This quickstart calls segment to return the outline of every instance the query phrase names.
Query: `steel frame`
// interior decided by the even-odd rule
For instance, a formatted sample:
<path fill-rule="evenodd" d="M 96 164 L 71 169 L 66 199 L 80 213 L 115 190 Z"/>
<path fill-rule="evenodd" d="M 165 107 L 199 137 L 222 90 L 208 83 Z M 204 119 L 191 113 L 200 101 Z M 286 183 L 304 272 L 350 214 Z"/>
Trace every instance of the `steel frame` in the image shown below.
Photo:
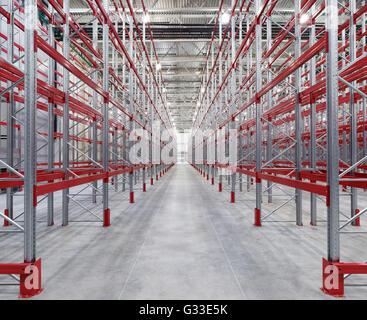
<path fill-rule="evenodd" d="M 109 202 L 110 190 L 117 194 L 124 191 L 128 180 L 130 193 L 130 202 L 134 203 L 134 191 L 140 188 L 137 184 L 141 179 L 141 191 L 146 192 L 146 171 L 149 170 L 152 186 L 155 173 L 157 180 L 172 167 L 175 163 L 154 162 L 152 158 L 152 146 L 157 143 L 160 151 L 167 142 L 159 138 L 153 141 L 153 121 L 159 121 L 163 128 L 169 129 L 173 126 L 165 95 L 162 74 L 154 71 L 153 62 L 159 64 L 149 23 L 144 23 L 140 31 L 131 2 L 118 0 L 84 0 L 92 14 L 93 38 L 89 37 L 70 12 L 69 0 L 50 0 L 47 7 L 43 1 L 26 0 L 23 5 L 11 0 L 3 0 L 0 9 L 1 24 L 8 26 L 6 33 L 1 32 L 2 38 L 0 64 L 0 96 L 8 103 L 7 122 L 1 124 L 7 126 L 7 160 L 1 162 L 8 171 L 0 174 L 0 189 L 7 189 L 7 204 L 0 214 L 4 221 L 4 229 L 0 230 L 0 235 L 15 232 L 24 233 L 24 264 L 0 264 L 0 274 L 9 274 L 20 283 L 21 297 L 29 297 L 41 292 L 41 262 L 36 251 L 36 205 L 47 197 L 47 226 L 54 226 L 54 192 L 62 190 L 62 226 L 70 224 L 70 200 L 93 216 L 93 221 L 102 223 L 105 228 L 111 225 Z M 134 143 L 128 142 L 134 128 L 142 128 L 148 132 L 148 136 L 139 138 L 146 139 L 150 150 L 148 164 L 134 164 L 129 159 L 128 154 Z M 14 213 L 13 198 L 17 187 L 25 191 L 16 195 L 24 195 L 24 213 Z M 15 133 L 24 139 L 22 158 L 15 164 Z M 47 132 L 37 127 L 38 117 L 47 115 Z M 32 289 L 26 288 L 25 283 L 27 276 L 38 277 Z M 38 152 L 47 146 L 46 161 L 39 161 Z M 90 207 L 79 200 L 87 196 L 91 199 Z M 98 47 L 99 28 L 102 30 L 102 48 Z M 84 185 L 78 193 L 70 193 L 71 188 Z M 102 207 L 102 215 L 98 214 L 99 203 Z M 18 219 L 24 215 L 24 223 Z M 38 146 L 39 141 L 43 142 L 43 146 Z M 19 279 L 13 274 L 21 274 Z"/>
<path fill-rule="evenodd" d="M 219 44 L 216 53 L 216 59 L 206 64 L 210 73 L 202 82 L 203 90 L 199 93 L 197 114 L 194 123 L 190 163 L 204 176 L 208 178 L 210 166 L 217 168 L 211 172 L 230 167 L 228 161 L 220 162 L 218 153 L 213 164 L 208 162 L 206 147 L 211 136 L 197 137 L 199 129 L 204 131 L 211 126 L 215 129 L 216 152 L 228 154 L 229 142 L 229 128 L 238 128 L 238 157 L 236 173 L 231 174 L 230 202 L 235 202 L 236 184 L 242 192 L 243 175 L 247 176 L 247 192 L 255 182 L 256 202 L 254 210 L 254 225 L 260 227 L 266 222 L 279 222 L 270 218 L 286 205 L 295 201 L 295 224 L 303 226 L 302 192 L 310 192 L 310 223 L 313 227 L 318 223 L 316 205 L 318 197 L 324 197 L 327 208 L 328 250 L 324 266 L 335 265 L 340 274 L 353 273 L 365 273 L 367 264 L 340 264 L 340 230 L 347 225 L 360 226 L 360 215 L 367 211 L 358 207 L 358 191 L 367 188 L 366 163 L 366 92 L 365 82 L 367 78 L 366 57 L 366 17 L 367 7 L 364 1 L 357 9 L 356 0 L 334 1 L 294 0 L 294 11 L 274 38 L 271 25 L 278 24 L 270 17 L 279 10 L 277 0 L 232 1 L 231 22 L 222 26 L 221 19 L 222 11 L 218 11 Z M 351 199 L 351 214 L 340 228 L 340 221 L 346 217 L 339 209 L 339 192 L 346 192 Z M 226 150 L 220 150 L 217 131 L 226 127 Z M 343 276 L 339 276 L 339 290 L 322 288 L 327 294 L 344 295 Z M 281 191 L 285 198 L 283 204 L 271 206 L 275 189 Z M 262 208 L 265 193 L 271 209 L 268 213 Z M 225 190 L 222 175 L 219 175 L 219 191 Z M 211 44 L 208 54 L 214 55 Z M 328 275 L 323 271 L 324 281 Z M 292 195 L 289 188 L 295 189 Z M 266 36 L 263 40 L 264 29 Z"/>

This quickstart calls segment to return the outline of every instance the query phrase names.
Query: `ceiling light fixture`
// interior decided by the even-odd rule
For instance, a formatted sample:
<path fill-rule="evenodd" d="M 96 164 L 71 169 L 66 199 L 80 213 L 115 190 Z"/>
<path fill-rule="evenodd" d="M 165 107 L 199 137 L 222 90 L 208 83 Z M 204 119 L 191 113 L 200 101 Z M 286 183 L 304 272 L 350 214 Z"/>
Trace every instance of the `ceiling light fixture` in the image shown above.
<path fill-rule="evenodd" d="M 149 23 L 150 19 L 150 17 L 148 13 L 146 13 L 143 15 L 143 19 L 142 19 L 144 23 Z"/>
<path fill-rule="evenodd" d="M 303 14 L 300 16 L 299 23 L 302 25 L 304 25 L 308 23 L 310 18 L 308 14 Z"/>
<path fill-rule="evenodd" d="M 229 23 L 230 19 L 230 14 L 228 12 L 224 12 L 223 14 L 222 12 L 221 19 L 221 23 L 225 25 Z"/>

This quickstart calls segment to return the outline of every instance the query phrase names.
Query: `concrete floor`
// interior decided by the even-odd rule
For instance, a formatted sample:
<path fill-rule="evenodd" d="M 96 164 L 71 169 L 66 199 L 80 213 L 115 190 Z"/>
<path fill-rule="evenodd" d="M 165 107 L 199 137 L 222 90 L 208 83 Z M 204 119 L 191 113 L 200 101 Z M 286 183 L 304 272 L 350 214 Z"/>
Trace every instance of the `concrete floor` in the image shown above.
<path fill-rule="evenodd" d="M 136 204 L 128 204 L 127 193 L 111 193 L 110 205 L 112 217 L 112 227 L 103 229 L 100 223 L 75 222 L 66 227 L 60 227 L 61 193 L 55 193 L 56 222 L 54 227 L 45 226 L 46 202 L 38 207 L 37 255 L 42 258 L 42 272 L 44 292 L 32 299 L 331 299 L 321 291 L 321 260 L 326 252 L 326 223 L 321 221 L 317 227 L 309 226 L 308 193 L 304 193 L 304 227 L 297 227 L 293 222 L 265 223 L 260 229 L 253 226 L 254 191 L 237 193 L 235 205 L 230 203 L 228 190 L 218 194 L 218 185 L 212 186 L 189 165 L 177 165 L 145 193 L 136 192 Z M 366 236 L 362 234 L 342 235 L 342 260 L 361 262 L 367 258 Z M 2 235 L 0 237 L 0 263 L 22 262 L 22 235 Z M 347 298 L 367 299 L 367 287 L 363 286 L 345 288 Z M 272 219 L 294 220 L 295 210 L 293 202 L 275 215 Z M 2 286 L 0 290 L 0 299 L 16 299 L 18 294 L 18 287 Z M 74 205 L 70 205 L 71 220 L 92 219 Z M 345 283 L 367 283 L 366 277 L 354 276 Z M 282 203 L 280 199 L 270 206 L 264 203 L 264 212 Z M 320 220 L 325 220 L 325 207 L 320 202 Z M 357 230 L 366 231 L 367 219 L 362 217 L 362 226 Z M 0 210 L 4 208 L 5 196 L 0 195 Z M 341 201 L 347 213 L 347 202 Z M 9 279 L 0 275 L 0 281 Z M 360 198 L 366 198 L 362 192 Z"/>

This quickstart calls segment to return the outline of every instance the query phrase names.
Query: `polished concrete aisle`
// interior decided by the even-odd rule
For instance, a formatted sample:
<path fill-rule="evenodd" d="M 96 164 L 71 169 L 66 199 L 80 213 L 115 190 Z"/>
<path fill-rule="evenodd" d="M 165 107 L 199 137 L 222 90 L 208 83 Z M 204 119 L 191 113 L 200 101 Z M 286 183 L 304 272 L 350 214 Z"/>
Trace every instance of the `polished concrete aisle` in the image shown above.
<path fill-rule="evenodd" d="M 38 254 L 43 260 L 43 280 L 44 292 L 33 299 L 314 299 L 330 298 L 320 291 L 321 281 L 321 259 L 326 250 L 326 225 L 315 227 L 308 226 L 298 227 L 291 223 L 279 224 L 269 224 L 259 229 L 252 225 L 253 215 L 253 202 L 241 200 L 234 204 L 228 203 L 228 193 L 218 194 L 217 185 L 211 186 L 189 165 L 177 165 L 145 193 L 137 192 L 135 204 L 129 204 L 122 192 L 113 195 L 111 200 L 112 224 L 111 228 L 102 228 L 99 224 L 83 223 L 72 223 L 68 226 L 40 227 L 37 239 Z M 17 240 L 1 250 L 0 262 L 11 262 L 12 250 L 22 257 L 21 241 Z M 2 287 L 0 291 L 0 299 L 17 297 L 18 287 Z M 352 298 L 366 298 L 366 287 L 347 289 L 347 295 Z M 7 242 L 1 237 L 2 246 Z"/>

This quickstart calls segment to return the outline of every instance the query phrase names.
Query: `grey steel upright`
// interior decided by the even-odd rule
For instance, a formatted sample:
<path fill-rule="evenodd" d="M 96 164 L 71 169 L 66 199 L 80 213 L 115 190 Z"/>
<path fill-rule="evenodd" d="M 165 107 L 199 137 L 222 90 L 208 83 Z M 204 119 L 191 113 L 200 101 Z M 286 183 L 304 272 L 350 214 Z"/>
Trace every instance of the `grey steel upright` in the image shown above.
<path fill-rule="evenodd" d="M 142 70 L 142 77 L 143 85 L 146 89 L 146 58 L 145 54 L 143 54 L 143 58 L 142 65 L 143 63 Z M 147 168 L 143 167 L 142 172 L 142 180 L 143 186 L 142 184 L 143 192 L 147 191 L 146 190 L 146 169 Z M 146 102 L 146 92 L 142 91 L 142 103 L 144 115 L 145 118 Z M 143 21 L 143 44 L 145 47 L 146 27 L 146 23 L 147 22 Z M 145 159 L 143 159 L 144 155 L 143 154 L 143 150 L 141 150 L 141 154 L 143 163 L 144 163 Z M 144 137 L 146 136 L 142 135 L 141 139 L 146 138 Z M 144 122 L 144 126 L 146 125 Z M 146 141 L 142 142 L 145 143 L 145 142 Z"/>
<path fill-rule="evenodd" d="M 327 184 L 329 188 L 328 193 L 327 222 L 327 233 L 328 243 L 327 252 L 329 262 L 338 262 L 340 258 L 340 245 L 339 222 L 339 143 L 338 120 L 338 11 L 334 0 L 325 0 L 326 16 L 326 31 L 328 35 L 327 42 L 328 51 L 327 54 L 326 98 L 327 118 Z"/>
<path fill-rule="evenodd" d="M 55 150 L 54 145 L 54 132 L 55 130 L 54 125 L 55 121 L 54 108 L 54 104 L 51 100 L 48 104 L 48 170 L 50 171 L 54 170 L 54 154 Z M 52 226 L 54 223 L 54 193 L 48 193 L 48 208 L 47 210 L 48 214 L 48 226 Z M 55 74 L 55 61 L 52 57 L 48 57 L 48 83 L 50 86 L 54 86 Z M 54 30 L 53 21 L 51 21 L 48 26 L 48 43 L 52 46 L 54 46 Z M 49 4 L 49 10 L 53 11 L 51 4 Z"/>
<path fill-rule="evenodd" d="M 97 162 L 98 160 L 98 128 L 97 130 L 98 125 L 97 121 L 93 121 L 92 128 L 92 156 L 93 160 Z M 98 21 L 96 18 L 93 22 L 92 32 L 93 42 L 93 49 L 97 51 L 98 45 Z M 92 202 L 95 203 L 97 202 L 97 192 L 98 182 L 93 180 L 92 185 Z M 98 107 L 98 98 L 97 93 L 94 89 L 92 99 L 93 107 L 96 111 Z M 93 75 L 93 79 L 96 84 L 97 82 L 98 76 L 98 72 L 94 72 Z"/>
<path fill-rule="evenodd" d="M 272 155 L 273 151 L 272 144 L 272 119 L 267 119 L 267 138 L 266 153 L 267 161 L 270 161 L 273 157 Z M 272 23 L 270 19 L 267 19 L 267 24 L 266 28 L 267 34 L 267 50 L 271 49 L 272 33 Z M 267 183 L 268 203 L 272 203 L 272 183 L 271 181 L 267 181 Z M 269 90 L 267 94 L 267 110 L 271 109 L 272 107 L 272 101 L 273 91 Z M 272 74 L 271 67 L 270 67 L 267 73 L 267 82 L 269 83 L 272 79 Z M 272 6 L 269 2 L 268 7 Z"/>
<path fill-rule="evenodd" d="M 316 111 L 316 105 L 311 96 L 310 113 L 310 141 L 309 146 L 310 160 L 310 164 L 311 170 L 315 171 L 316 167 L 316 122 L 317 118 Z M 316 226 L 317 224 L 317 209 L 316 194 L 312 193 L 311 192 L 310 197 L 311 225 Z M 310 87 L 316 83 L 316 58 L 312 57 L 310 61 Z M 310 47 L 314 45 L 315 41 L 315 25 L 313 22 L 310 29 L 310 36 L 309 43 Z M 315 11 L 315 6 L 313 5 L 311 9 L 312 15 Z"/>
<path fill-rule="evenodd" d="M 103 164 L 103 169 L 106 174 L 109 170 L 109 95 L 105 100 L 103 104 Z M 108 34 L 109 28 L 106 21 L 104 21 L 103 26 L 103 49 L 102 47 L 103 55 L 103 90 L 108 93 L 109 91 L 109 32 Z M 108 203 L 109 185 L 108 176 L 103 182 L 103 204 L 104 222 L 104 226 L 109 226 L 109 208 Z M 104 9 L 108 15 L 109 12 L 109 0 L 103 0 Z"/>
<path fill-rule="evenodd" d="M 358 119 L 357 111 L 358 106 L 354 99 L 354 90 L 350 87 L 350 100 L 349 104 L 350 122 L 350 161 L 351 165 L 355 164 L 358 160 L 358 152 L 357 129 L 357 117 Z M 349 0 L 349 12 L 350 14 L 349 19 L 350 23 L 349 28 L 349 57 L 350 61 L 355 61 L 356 57 L 356 25 L 354 21 L 354 14 L 356 10 L 356 0 Z M 356 214 L 357 206 L 357 188 L 351 187 L 351 218 Z M 352 225 L 356 226 L 358 221 L 356 218 L 352 223 Z M 355 171 L 354 169 L 350 171 L 350 175 L 353 176 Z M 356 86 L 356 82 L 351 82 L 354 87 Z"/>
<path fill-rule="evenodd" d="M 295 108 L 295 138 L 296 142 L 295 151 L 296 178 L 298 181 L 300 178 L 300 174 L 302 163 L 301 154 L 302 150 L 301 127 L 301 105 L 299 102 L 299 94 L 301 83 L 301 71 L 299 67 L 295 72 L 295 101 L 296 99 Z M 299 16 L 301 4 L 301 0 L 295 0 L 295 8 L 294 6 L 295 14 L 295 53 L 294 58 L 297 59 L 301 56 L 301 30 L 299 22 Z M 301 227 L 302 224 L 302 192 L 299 188 L 295 190 L 296 202 L 296 224 Z"/>
<path fill-rule="evenodd" d="M 34 50 L 36 40 L 35 36 L 37 17 L 37 8 L 36 1 L 30 0 L 24 0 L 25 20 L 25 42 L 24 51 L 25 49 L 24 94 L 25 121 L 24 130 L 24 261 L 28 263 L 35 262 L 36 258 L 36 213 L 34 188 L 36 183 L 36 165 L 35 142 L 35 130 L 36 90 L 36 54 Z"/>
<path fill-rule="evenodd" d="M 256 174 L 261 173 L 262 161 L 262 127 L 261 121 L 262 107 L 260 99 L 256 99 L 256 132 L 255 136 L 256 142 Z M 255 226 L 261 226 L 261 210 L 262 188 L 262 183 L 260 178 L 256 177 L 256 196 L 255 219 Z M 260 62 L 262 55 L 262 37 L 261 22 L 256 15 L 255 39 L 256 55 L 256 60 Z M 256 92 L 260 91 L 262 84 L 262 76 L 261 67 L 260 63 L 256 63 Z M 255 4 L 255 10 L 257 14 L 261 7 L 261 0 L 256 0 Z"/>
<path fill-rule="evenodd" d="M 129 112 L 133 118 L 134 107 L 133 90 L 133 66 L 130 65 L 129 72 Z M 130 198 L 130 202 L 133 203 L 134 201 L 134 192 L 133 169 L 133 163 L 131 163 L 131 160 L 129 156 L 129 165 L 131 170 L 129 173 L 129 178 Z M 129 55 L 132 60 L 133 54 L 133 32 L 134 34 L 133 25 L 133 20 L 131 16 L 129 16 L 129 30 L 130 34 L 129 49 Z M 133 132 L 134 128 L 134 122 L 132 118 L 130 118 L 129 121 L 129 131 L 130 135 Z M 127 149 L 130 151 L 132 147 L 132 143 L 130 137 L 127 138 L 129 138 L 128 143 L 129 148 Z"/>
<path fill-rule="evenodd" d="M 14 144 L 15 140 L 14 129 L 14 111 L 15 113 L 14 92 L 12 88 L 9 92 L 9 97 L 7 105 L 8 108 L 7 113 L 7 163 L 10 167 L 14 168 Z M 10 22 L 8 25 L 8 33 L 7 31 L 8 38 L 7 57 L 9 63 L 13 63 L 14 57 L 14 0 L 8 0 L 8 3 L 10 15 Z M 9 218 L 13 219 L 13 204 L 14 206 L 13 188 L 6 188 L 6 206 L 8 213 Z M 13 83 L 8 81 L 9 87 L 13 87 Z M 13 174 L 9 171 L 10 176 Z"/>
<path fill-rule="evenodd" d="M 235 117 L 234 119 L 233 115 L 236 111 L 236 94 L 235 96 L 236 88 L 236 68 L 235 64 L 236 48 L 236 43 L 235 39 L 236 35 L 236 22 L 235 15 L 232 15 L 231 20 L 231 62 L 232 66 L 231 83 L 231 103 L 229 109 L 229 114 L 232 118 L 230 124 L 230 136 L 234 133 L 237 135 L 236 124 Z M 235 202 L 235 198 L 236 176 L 236 171 L 233 170 L 231 177 L 231 202 Z M 235 4 L 235 0 L 232 0 L 232 9 Z M 231 155 L 230 148 L 229 153 L 230 159 L 235 155 Z M 232 137 L 232 139 L 237 139 L 237 136 L 235 137 Z M 236 150 L 232 150 L 233 153 Z M 228 138 L 228 143 L 230 140 Z"/>
<path fill-rule="evenodd" d="M 222 113 L 223 115 L 223 95 L 222 90 L 220 90 L 219 95 L 219 112 L 218 121 L 220 125 L 221 123 L 223 118 Z M 223 76 L 223 71 L 222 54 L 219 54 L 219 67 L 218 65 L 219 71 L 219 77 L 218 82 L 220 86 L 222 84 Z M 219 20 L 219 46 L 222 42 L 223 37 L 222 32 L 222 14 Z M 219 168 L 218 181 L 219 179 L 219 190 L 221 193 L 222 189 L 222 183 L 223 177 L 221 168 Z"/>
<path fill-rule="evenodd" d="M 66 181 L 69 177 L 69 87 L 70 75 L 68 70 L 64 66 L 63 71 L 63 86 L 65 94 L 65 102 L 63 106 L 63 143 L 62 147 L 63 163 L 63 168 L 65 176 Z M 68 60 L 70 53 L 70 36 L 69 27 L 70 5 L 69 0 L 65 0 L 64 3 L 65 19 L 63 27 L 63 56 Z M 62 225 L 64 226 L 68 225 L 69 219 L 69 189 L 62 189 Z"/>

